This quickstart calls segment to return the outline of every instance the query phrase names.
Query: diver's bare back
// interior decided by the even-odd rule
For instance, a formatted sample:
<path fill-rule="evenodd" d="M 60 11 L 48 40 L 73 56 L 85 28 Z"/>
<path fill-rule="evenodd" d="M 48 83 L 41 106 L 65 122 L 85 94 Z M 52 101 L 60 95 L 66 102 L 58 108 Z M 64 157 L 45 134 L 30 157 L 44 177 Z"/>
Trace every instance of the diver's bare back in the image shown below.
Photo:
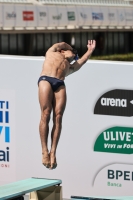
<path fill-rule="evenodd" d="M 69 70 L 70 64 L 66 58 L 65 60 L 65 57 L 59 52 L 48 52 L 46 55 L 45 60 L 43 66 L 42 73 L 41 71 L 41 76 L 43 75 L 57 78 L 61 80 L 64 80 L 68 70 Z"/>

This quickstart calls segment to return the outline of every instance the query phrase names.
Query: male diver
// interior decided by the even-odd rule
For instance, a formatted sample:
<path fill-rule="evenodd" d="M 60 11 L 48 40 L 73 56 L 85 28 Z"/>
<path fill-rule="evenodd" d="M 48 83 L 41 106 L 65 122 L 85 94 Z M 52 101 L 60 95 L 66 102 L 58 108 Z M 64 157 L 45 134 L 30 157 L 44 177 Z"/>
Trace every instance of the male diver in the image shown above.
<path fill-rule="evenodd" d="M 54 44 L 52 47 L 50 47 L 46 53 L 42 71 L 40 77 L 38 81 L 38 90 L 39 100 L 41 111 L 41 117 L 39 127 L 40 136 L 42 148 L 42 162 L 45 167 L 51 169 L 55 169 L 57 166 L 56 155 L 56 151 L 61 132 L 62 126 L 62 119 L 66 104 L 66 90 L 64 81 L 65 77 L 75 72 L 81 68 L 86 62 L 89 58 L 94 50 L 96 45 L 96 40 L 88 40 L 87 48 L 89 49 L 86 52 L 82 57 L 78 59 L 78 55 L 76 50 L 74 49 L 68 44 L 64 42 Z M 53 126 L 51 134 L 51 147 L 50 151 L 48 150 L 47 143 L 49 131 L 49 127 L 50 115 L 53 109 Z M 74 61 L 76 62 L 71 62 Z"/>

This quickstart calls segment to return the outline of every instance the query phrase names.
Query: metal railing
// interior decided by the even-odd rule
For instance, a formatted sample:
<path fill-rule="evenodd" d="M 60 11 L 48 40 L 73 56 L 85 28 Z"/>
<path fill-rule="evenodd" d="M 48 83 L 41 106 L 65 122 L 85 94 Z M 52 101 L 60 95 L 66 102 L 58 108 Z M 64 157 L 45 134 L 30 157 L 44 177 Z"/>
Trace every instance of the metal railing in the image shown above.
<path fill-rule="evenodd" d="M 56 4 L 71 5 L 109 5 L 113 6 L 111 5 L 120 6 L 126 6 L 130 5 L 130 1 L 118 0 L 38 0 L 38 1 L 43 3 L 44 4 Z"/>

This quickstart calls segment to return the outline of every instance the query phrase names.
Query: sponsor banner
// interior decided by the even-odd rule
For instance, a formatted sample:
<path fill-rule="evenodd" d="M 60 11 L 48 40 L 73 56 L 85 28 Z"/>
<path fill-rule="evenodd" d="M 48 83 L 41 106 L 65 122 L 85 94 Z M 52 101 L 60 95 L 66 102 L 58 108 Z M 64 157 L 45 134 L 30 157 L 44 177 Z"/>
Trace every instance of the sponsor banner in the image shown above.
<path fill-rule="evenodd" d="M 103 23 L 104 19 L 104 15 L 103 12 L 100 7 L 92 6 L 92 11 L 91 15 L 93 23 L 92 26 L 99 26 Z"/>
<path fill-rule="evenodd" d="M 119 163 L 121 164 L 117 163 L 116 164 L 112 164 L 108 165 L 107 166 L 100 169 L 96 175 L 94 179 L 93 185 L 94 183 L 94 188 L 99 188 L 99 189 L 103 188 L 108 191 L 112 191 L 111 194 L 114 194 L 116 190 L 121 191 L 121 196 L 124 191 L 122 193 L 122 190 L 126 190 L 126 194 L 131 195 L 132 192 L 131 189 L 133 185 L 133 164 Z"/>
<path fill-rule="evenodd" d="M 109 11 L 109 7 L 104 7 L 106 6 L 102 7 L 101 6 L 101 10 L 103 14 L 103 20 L 101 26 L 109 26 L 109 19 L 108 15 Z"/>
<path fill-rule="evenodd" d="M 15 23 L 15 27 L 26 27 L 26 21 L 23 20 L 23 11 L 27 10 L 26 9 L 26 6 L 24 5 L 16 5 L 15 3 L 16 20 Z"/>
<path fill-rule="evenodd" d="M 67 10 L 66 6 L 57 6 L 58 18 L 57 17 L 58 21 L 58 26 L 67 26 L 68 25 L 67 14 Z"/>
<path fill-rule="evenodd" d="M 90 6 L 82 6 L 83 11 L 84 15 L 84 25 L 87 26 L 91 26 L 93 21 L 92 20 L 92 16 L 91 15 L 92 11 L 92 7 Z"/>
<path fill-rule="evenodd" d="M 118 18 L 117 9 L 115 7 L 111 7 L 109 6 L 108 14 L 109 24 L 111 26 L 117 26 L 118 22 Z"/>
<path fill-rule="evenodd" d="M 11 90 L 0 90 L 0 95 L 1 93 L 0 100 L 0 174 L 1 180 L 5 182 L 8 181 L 15 181 L 16 179 L 16 148 L 15 137 L 16 139 L 15 130 L 15 92 Z"/>
<path fill-rule="evenodd" d="M 11 5 L 5 5 L 7 4 L 3 5 L 3 27 L 10 27 L 10 28 L 15 26 L 16 14 L 16 13 L 14 5 L 10 4 Z"/>
<path fill-rule="evenodd" d="M 133 92 L 132 90 L 128 90 L 117 89 L 113 90 L 112 90 L 105 93 L 99 98 L 95 106 L 94 110 L 94 114 L 106 115 L 123 116 L 129 117 L 133 116 Z"/>
<path fill-rule="evenodd" d="M 68 25 L 74 25 L 74 26 L 78 25 L 78 18 L 77 13 L 76 6 L 67 6 L 67 15 Z"/>
<path fill-rule="evenodd" d="M 125 26 L 126 24 L 125 17 L 125 13 L 124 8 L 117 8 L 118 14 L 118 25 L 121 26 Z"/>
<path fill-rule="evenodd" d="M 24 10 L 22 11 L 23 21 L 26 22 L 26 27 L 36 27 L 37 25 L 37 19 L 36 10 L 36 6 L 32 5 L 26 5 L 26 10 Z"/>
<path fill-rule="evenodd" d="M 37 26 L 40 27 L 47 27 L 48 25 L 48 15 L 47 6 L 40 5 L 42 6 L 38 6 L 36 7 L 37 21 Z"/>
<path fill-rule="evenodd" d="M 87 15 L 84 11 L 83 6 L 76 6 L 77 14 L 78 22 L 78 26 L 83 26 L 84 25 L 84 21 L 87 19 Z"/>
<path fill-rule="evenodd" d="M 3 25 L 3 20 L 2 13 L 3 7 L 1 3 L 0 5 L 0 27 L 4 26 Z"/>
<path fill-rule="evenodd" d="M 57 11 L 57 7 L 55 6 L 50 5 L 52 6 L 48 6 L 48 26 L 53 27 L 57 27 L 59 22 L 59 18 L 61 18 L 61 16 Z"/>
<path fill-rule="evenodd" d="M 129 127 L 113 127 L 108 129 L 107 129 L 100 133 L 95 142 L 94 147 L 94 151 L 102 152 L 122 154 L 133 154 L 133 128 Z"/>
<path fill-rule="evenodd" d="M 125 17 L 126 25 L 129 26 L 133 26 L 133 9 L 127 8 L 125 8 Z"/>
<path fill-rule="evenodd" d="M 40 118 L 40 110 L 37 95 L 37 88 L 36 81 L 42 69 L 42 65 L 44 61 L 44 57 L 34 58 L 5 56 L 0 59 L 1 72 L 0 75 L 0 84 L 4 88 L 10 88 L 4 91 L 4 95 L 0 90 L 1 100 L 0 106 L 4 107 L 0 110 L 0 116 L 1 122 L 5 121 L 5 126 L 2 122 L 1 126 L 10 127 L 10 132 L 8 128 L 0 129 L 0 141 L 2 141 L 1 156 L 2 161 L 4 161 L 13 155 L 14 160 L 16 156 L 16 164 L 17 180 L 21 180 L 30 177 L 41 177 L 44 173 L 46 178 L 53 178 L 53 172 L 55 180 L 59 178 L 66 184 L 64 192 L 64 197 L 69 199 L 72 194 L 76 196 L 102 196 L 133 195 L 132 184 L 132 170 L 126 165 L 130 164 L 133 165 L 132 158 L 132 144 L 133 122 L 132 117 L 108 115 L 94 114 L 94 107 L 99 98 L 103 96 L 106 99 L 102 99 L 102 108 L 109 104 L 111 109 L 117 105 L 126 110 L 129 107 L 123 107 L 129 104 L 124 100 L 127 96 L 132 97 L 130 93 L 126 93 L 132 90 L 132 84 L 133 64 L 128 62 L 120 62 L 88 61 L 79 73 L 73 74 L 73 78 L 68 76 L 65 81 L 67 86 L 67 95 L 69 99 L 66 112 L 63 121 L 63 128 L 57 158 L 59 163 L 57 169 L 52 172 L 46 168 L 41 163 L 41 147 L 38 126 Z M 14 117 L 16 122 L 16 146 L 13 139 L 15 131 L 12 132 Z M 117 90 L 121 90 L 121 96 L 109 96 L 112 94 L 110 91 Z M 125 168 L 123 165 L 113 168 L 113 163 L 125 163 Z M 2 177 L 1 182 L 7 178 L 11 178 L 4 172 Z M 9 89 L 14 88 L 15 92 L 15 98 Z M 49 129 L 52 130 L 52 118 L 49 125 Z M 16 112 L 14 114 L 13 101 L 16 106 Z M 11 147 L 6 145 L 10 138 Z M 32 70 L 32 75 L 29 82 L 29 75 Z M 16 80 L 13 75 L 19 79 L 16 85 Z M 113 98 L 113 100 L 106 101 L 108 98 Z M 67 173 L 63 172 L 67 166 Z M 7 72 L 10 64 L 10 73 Z M 68 179 L 68 174 L 72 175 Z M 107 91 L 110 95 L 106 96 Z M 3 131 L 5 131 L 6 137 L 5 136 Z M 33 109 L 35 114 L 33 116 Z M 67 148 L 67 155 L 65 154 Z M 11 137 L 8 136 L 12 133 Z M 49 146 L 51 141 L 49 140 Z M 10 174 L 13 174 L 11 170 Z M 14 149 L 15 153 L 12 152 Z M 30 95 L 28 95 L 30 90 Z"/>

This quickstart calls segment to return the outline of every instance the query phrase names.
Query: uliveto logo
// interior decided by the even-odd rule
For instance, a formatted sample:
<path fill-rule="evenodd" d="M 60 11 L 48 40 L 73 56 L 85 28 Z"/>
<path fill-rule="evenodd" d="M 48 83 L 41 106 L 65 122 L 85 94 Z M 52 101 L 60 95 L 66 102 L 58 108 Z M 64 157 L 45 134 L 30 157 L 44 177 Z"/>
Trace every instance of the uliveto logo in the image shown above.
<path fill-rule="evenodd" d="M 26 21 L 33 21 L 34 19 L 34 12 L 32 11 L 23 11 L 23 20 Z"/>
<path fill-rule="evenodd" d="M 3 146 L 3 148 L 1 149 L 0 150 L 0 162 L 6 161 L 4 162 L 9 162 L 10 159 L 9 154 L 9 149 L 8 145 L 10 142 L 10 133 L 9 118 L 9 102 L 7 101 L 0 101 L 0 142 L 1 146 L 0 148 Z"/>
<path fill-rule="evenodd" d="M 102 95 L 98 100 L 95 106 L 94 110 L 94 114 L 108 115 L 123 116 L 129 116 L 127 117 L 133 116 L 133 91 L 131 90 L 125 90 L 115 89 L 117 90 L 112 90 Z"/>

